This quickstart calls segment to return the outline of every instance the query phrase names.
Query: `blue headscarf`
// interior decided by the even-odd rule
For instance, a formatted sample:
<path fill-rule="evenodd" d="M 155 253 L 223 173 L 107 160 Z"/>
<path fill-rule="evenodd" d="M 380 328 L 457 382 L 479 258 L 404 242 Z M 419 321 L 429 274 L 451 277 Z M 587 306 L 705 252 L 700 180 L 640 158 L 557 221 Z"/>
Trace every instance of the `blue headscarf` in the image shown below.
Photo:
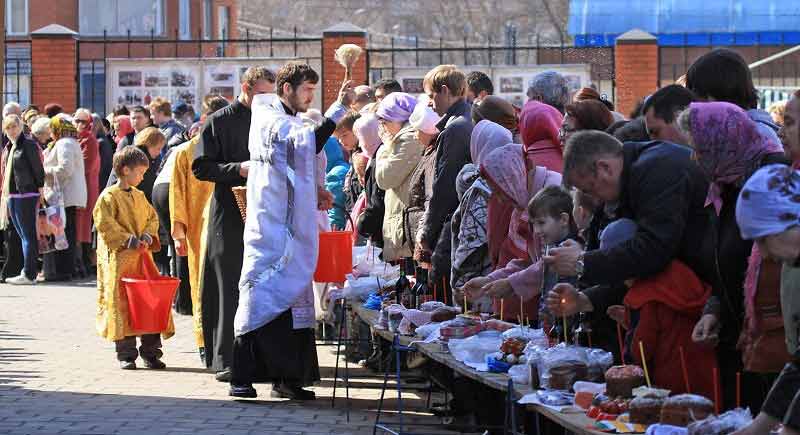
<path fill-rule="evenodd" d="M 788 165 L 774 164 L 762 168 L 755 172 L 745 184 L 738 198 L 736 209 L 737 222 L 740 228 L 741 234 L 744 239 L 755 239 L 783 232 L 793 227 L 800 225 L 800 170 L 792 170 Z"/>

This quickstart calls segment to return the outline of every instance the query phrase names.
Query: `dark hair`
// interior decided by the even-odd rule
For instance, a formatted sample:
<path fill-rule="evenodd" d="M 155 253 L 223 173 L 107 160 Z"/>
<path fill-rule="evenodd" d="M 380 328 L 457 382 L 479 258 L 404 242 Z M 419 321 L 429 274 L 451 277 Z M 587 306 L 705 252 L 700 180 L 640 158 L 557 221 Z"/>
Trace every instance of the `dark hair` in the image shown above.
<path fill-rule="evenodd" d="M 217 95 L 210 94 L 205 96 L 202 103 L 202 109 L 205 114 L 209 115 L 229 105 L 229 103 L 224 97 Z"/>
<path fill-rule="evenodd" d="M 566 113 L 575 119 L 578 130 L 598 130 L 605 131 L 613 122 L 613 116 L 605 104 L 598 100 L 585 100 L 569 104 L 565 108 Z"/>
<path fill-rule="evenodd" d="M 467 74 L 466 78 L 468 89 L 473 92 L 476 96 L 482 91 L 486 91 L 488 95 L 492 95 L 494 92 L 494 88 L 491 80 L 488 75 L 480 71 L 474 71 Z"/>
<path fill-rule="evenodd" d="M 128 146 L 123 148 L 114 154 L 112 164 L 114 172 L 120 177 L 122 174 L 122 168 L 126 167 L 131 168 L 142 166 L 149 167 L 150 162 L 146 154 L 136 146 Z"/>
<path fill-rule="evenodd" d="M 112 113 L 114 117 L 122 115 L 128 115 L 130 114 L 129 110 L 126 105 L 120 104 L 119 104 L 112 109 Z"/>
<path fill-rule="evenodd" d="M 354 123 L 361 117 L 360 113 L 353 111 L 348 111 L 347 113 L 336 126 L 336 131 L 353 130 Z"/>
<path fill-rule="evenodd" d="M 133 106 L 130 110 L 130 114 L 137 113 L 142 113 L 145 117 L 149 119 L 151 115 L 150 110 L 147 108 L 140 105 L 136 105 L 138 106 Z"/>
<path fill-rule="evenodd" d="M 689 68 L 686 75 L 686 87 L 693 92 L 700 99 L 712 98 L 717 101 L 729 102 L 736 105 L 745 110 L 757 108 L 758 95 L 753 83 L 750 69 L 742 57 L 736 52 L 729 49 L 720 48 L 711 51 L 698 58 Z"/>
<path fill-rule="evenodd" d="M 629 119 L 633 119 L 638 117 L 644 115 L 644 114 L 643 110 L 642 110 L 646 100 L 643 98 L 637 101 L 636 104 L 633 109 L 629 112 L 628 117 Z"/>
<path fill-rule="evenodd" d="M 49 103 L 45 105 L 44 110 L 47 117 L 52 118 L 61 113 L 63 113 L 63 108 L 60 104 L 56 103 Z"/>
<path fill-rule="evenodd" d="M 646 99 L 641 111 L 643 116 L 652 108 L 656 117 L 661 119 L 668 124 L 673 122 L 676 118 L 678 113 L 687 107 L 695 100 L 693 93 L 688 89 L 679 85 L 671 84 L 660 89 Z"/>
<path fill-rule="evenodd" d="M 573 192 L 573 202 L 575 206 L 581 207 L 594 213 L 603 203 L 598 199 L 576 188 Z"/>
<path fill-rule="evenodd" d="M 606 132 L 612 135 L 621 142 L 642 142 L 651 140 L 646 128 L 646 125 L 643 117 L 639 117 L 629 121 L 618 121 L 606 130 Z"/>
<path fill-rule="evenodd" d="M 403 91 L 402 87 L 398 81 L 394 79 L 382 79 L 377 82 L 374 86 L 372 91 L 379 89 L 383 89 L 386 95 L 395 92 L 401 92 Z"/>
<path fill-rule="evenodd" d="M 101 118 L 101 122 L 107 133 L 108 132 L 112 130 L 112 128 L 111 123 L 105 118 Z"/>
<path fill-rule="evenodd" d="M 564 181 L 566 185 L 571 185 L 569 178 L 577 171 L 591 170 L 595 174 L 596 168 L 594 165 L 599 158 L 612 156 L 620 158 L 623 154 L 623 147 L 621 142 L 614 137 L 602 131 L 592 130 L 587 130 L 578 132 L 571 136 L 566 143 L 563 154 L 564 158 L 563 175 Z"/>
<path fill-rule="evenodd" d="M 291 86 L 292 90 L 296 90 L 303 82 L 309 82 L 315 85 L 319 80 L 319 75 L 307 64 L 299 62 L 289 62 L 279 69 L 276 79 L 277 93 L 279 96 L 283 96 L 283 85 L 287 83 Z"/>
<path fill-rule="evenodd" d="M 530 201 L 527 208 L 528 215 L 532 219 L 541 216 L 546 216 L 558 218 L 563 212 L 571 216 L 573 208 L 573 202 L 572 197 L 568 191 L 561 186 L 553 185 L 542 188 Z"/>
<path fill-rule="evenodd" d="M 589 87 L 584 87 L 577 91 L 573 98 L 573 102 L 577 102 L 589 100 L 595 100 L 599 101 L 605 105 L 610 111 L 614 111 L 614 106 L 606 97 L 606 95 L 601 95 L 596 89 Z"/>

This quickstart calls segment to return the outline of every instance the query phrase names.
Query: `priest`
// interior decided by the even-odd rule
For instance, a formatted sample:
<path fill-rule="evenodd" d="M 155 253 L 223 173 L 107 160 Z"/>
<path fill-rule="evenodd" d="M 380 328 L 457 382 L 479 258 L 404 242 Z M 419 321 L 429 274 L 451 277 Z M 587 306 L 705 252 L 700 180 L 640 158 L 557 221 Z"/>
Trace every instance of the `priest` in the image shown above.
<path fill-rule="evenodd" d="M 352 98 L 349 80 L 343 84 L 337 99 L 326 112 L 324 121 L 316 128 L 306 126 L 297 114 L 308 111 L 320 76 L 309 66 L 295 61 L 281 67 L 277 75 L 277 95 L 259 95 L 254 98 L 249 141 L 250 167 L 247 185 L 247 218 L 244 235 L 244 259 L 239 287 L 239 304 L 234 321 L 235 337 L 230 396 L 256 398 L 252 383 L 273 383 L 272 396 L 297 400 L 314 400 L 314 393 L 303 388 L 320 379 L 313 329 L 315 325 L 312 279 L 318 255 L 318 226 L 315 218 L 317 209 L 331 208 L 332 198 L 329 192 L 316 188 L 316 157 L 345 114 Z"/>
<path fill-rule="evenodd" d="M 216 379 L 222 382 L 229 382 L 233 348 L 233 320 L 238 301 L 238 283 L 242 265 L 244 225 L 231 188 L 246 184 L 249 166 L 248 138 L 251 116 L 251 102 L 256 95 L 275 92 L 275 79 L 272 72 L 262 67 L 250 67 L 242 74 L 241 93 L 235 102 L 209 116 L 204 124 L 199 142 L 195 149 L 192 170 L 198 180 L 215 183 L 210 205 L 206 251 L 203 265 L 202 318 L 206 366 L 216 371 Z"/>

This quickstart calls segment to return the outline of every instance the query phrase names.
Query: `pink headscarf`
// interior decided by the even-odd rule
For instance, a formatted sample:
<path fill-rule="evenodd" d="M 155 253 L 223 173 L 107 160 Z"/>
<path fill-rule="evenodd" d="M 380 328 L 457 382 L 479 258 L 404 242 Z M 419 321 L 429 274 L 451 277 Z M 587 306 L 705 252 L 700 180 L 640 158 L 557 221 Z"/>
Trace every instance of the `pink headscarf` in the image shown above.
<path fill-rule="evenodd" d="M 128 115 L 119 115 L 115 118 L 118 126 L 116 131 L 115 142 L 118 144 L 124 138 L 129 134 L 134 132 L 130 119 Z"/>
<path fill-rule="evenodd" d="M 520 115 L 520 132 L 524 146 L 528 168 L 531 169 L 535 166 L 543 166 L 560 173 L 563 166 L 563 152 L 559 136 L 559 130 L 563 121 L 563 117 L 559 111 L 552 106 L 532 100 L 525 104 Z"/>
<path fill-rule="evenodd" d="M 367 158 L 372 159 L 381 143 L 381 140 L 378 129 L 379 124 L 378 119 L 375 115 L 370 113 L 371 114 L 365 114 L 355 121 L 353 128 L 354 133 L 357 138 L 359 143 L 365 152 Z"/>
<path fill-rule="evenodd" d="M 476 124 L 471 133 L 470 148 L 471 159 L 474 164 L 479 167 L 487 155 L 498 148 L 512 143 L 512 135 L 510 131 L 500 125 L 488 120 L 481 120 Z"/>
<path fill-rule="evenodd" d="M 517 144 L 509 144 L 500 147 L 490 152 L 482 159 L 481 168 L 481 173 L 503 191 L 503 193 L 513 201 L 515 208 L 520 209 L 526 209 L 530 197 L 527 184 L 527 173 L 522 151 L 522 146 Z"/>
<path fill-rule="evenodd" d="M 782 146 L 770 138 L 760 134 L 757 127 L 744 110 L 730 103 L 724 102 L 713 102 L 709 103 L 691 103 L 690 108 L 690 126 L 692 141 L 698 163 L 708 175 L 711 182 L 705 205 L 713 204 L 718 215 L 722 206 L 721 187 L 725 185 L 742 185 L 761 165 L 762 159 L 766 154 L 783 152 Z"/>

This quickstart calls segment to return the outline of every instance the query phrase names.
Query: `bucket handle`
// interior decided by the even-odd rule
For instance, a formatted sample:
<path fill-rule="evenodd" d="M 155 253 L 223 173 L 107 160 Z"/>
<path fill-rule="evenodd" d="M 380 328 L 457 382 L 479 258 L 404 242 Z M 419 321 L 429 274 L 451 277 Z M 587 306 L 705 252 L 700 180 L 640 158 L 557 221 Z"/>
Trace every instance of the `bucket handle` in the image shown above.
<path fill-rule="evenodd" d="M 141 260 L 142 270 L 146 280 L 149 281 L 154 281 L 154 277 L 161 276 L 157 268 L 151 255 L 149 255 L 148 249 L 144 248 L 140 248 L 139 251 Z"/>
<path fill-rule="evenodd" d="M 341 210 L 342 211 L 349 222 L 350 223 L 354 233 L 357 233 L 357 228 L 352 218 L 345 208 L 345 207 L 339 205 L 334 203 L 332 208 L 337 208 Z"/>

